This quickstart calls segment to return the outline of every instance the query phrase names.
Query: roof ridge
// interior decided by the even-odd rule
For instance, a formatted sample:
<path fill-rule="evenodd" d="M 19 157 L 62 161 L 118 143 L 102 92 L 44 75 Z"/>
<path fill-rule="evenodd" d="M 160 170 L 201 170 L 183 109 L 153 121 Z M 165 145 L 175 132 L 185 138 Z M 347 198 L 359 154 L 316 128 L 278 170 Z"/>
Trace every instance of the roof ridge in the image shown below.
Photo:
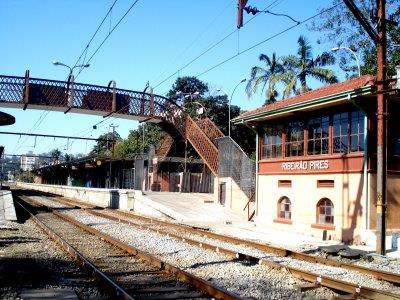
<path fill-rule="evenodd" d="M 270 111 L 275 109 L 284 107 L 288 105 L 302 102 L 327 96 L 344 92 L 348 90 L 359 88 L 363 87 L 369 84 L 373 85 L 375 81 L 375 77 L 368 74 L 337 83 L 323 86 L 313 90 L 308 91 L 304 93 L 280 100 L 243 113 L 234 119 L 246 116 L 246 117 L 254 114 L 259 113 Z"/>

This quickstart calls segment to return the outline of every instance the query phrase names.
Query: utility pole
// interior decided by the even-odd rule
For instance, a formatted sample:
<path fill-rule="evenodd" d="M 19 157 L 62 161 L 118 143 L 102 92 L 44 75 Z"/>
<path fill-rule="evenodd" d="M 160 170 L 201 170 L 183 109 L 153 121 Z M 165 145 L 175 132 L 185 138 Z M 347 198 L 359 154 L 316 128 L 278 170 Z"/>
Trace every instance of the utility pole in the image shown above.
<path fill-rule="evenodd" d="M 386 248 L 385 244 L 386 236 L 386 219 L 387 197 L 387 143 L 386 139 L 387 135 L 387 95 L 385 92 L 387 89 L 386 73 L 387 69 L 386 63 L 387 63 L 386 18 L 386 0 L 377 0 L 378 18 L 378 22 L 377 27 L 379 42 L 377 46 L 377 101 L 377 209 L 377 232 L 376 239 L 377 245 L 376 252 L 382 255 L 386 255 Z"/>
<path fill-rule="evenodd" d="M 109 127 L 113 129 L 112 132 L 112 157 L 110 158 L 109 171 L 109 188 L 111 188 L 112 182 L 112 158 L 114 158 L 115 144 L 115 127 L 116 129 L 119 125 L 110 124 Z"/>
<path fill-rule="evenodd" d="M 387 79 L 387 60 L 386 13 L 386 0 L 376 0 L 377 10 L 377 26 L 376 31 L 369 23 L 357 7 L 353 0 L 343 0 L 346 5 L 373 40 L 377 48 L 377 76 L 376 80 L 377 88 L 377 169 L 376 220 L 376 252 L 384 256 L 386 252 L 385 242 L 386 238 L 386 218 L 387 196 L 387 145 L 386 141 L 387 131 L 387 96 L 386 91 L 388 86 Z"/>
<path fill-rule="evenodd" d="M 112 128 L 112 157 L 114 157 L 115 145 L 116 141 L 115 140 L 115 128 L 119 127 L 119 125 L 110 124 L 109 127 Z"/>

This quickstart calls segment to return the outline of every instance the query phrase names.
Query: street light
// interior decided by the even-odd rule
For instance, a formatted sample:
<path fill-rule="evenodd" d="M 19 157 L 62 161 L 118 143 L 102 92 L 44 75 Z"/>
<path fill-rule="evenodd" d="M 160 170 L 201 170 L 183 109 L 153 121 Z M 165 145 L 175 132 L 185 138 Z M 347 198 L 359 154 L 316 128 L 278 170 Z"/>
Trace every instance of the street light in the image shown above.
<path fill-rule="evenodd" d="M 83 68 L 87 68 L 91 65 L 88 64 L 76 65 L 71 68 L 71 67 L 61 62 L 57 61 L 53 61 L 53 65 L 58 66 L 63 66 L 69 69 L 70 70 L 68 78 L 68 87 L 67 91 L 68 97 L 68 105 L 70 108 L 73 107 L 74 101 L 73 102 L 74 94 L 74 78 L 73 71 L 74 69 L 79 67 Z"/>
<path fill-rule="evenodd" d="M 235 92 L 235 91 L 240 84 L 246 82 L 246 80 L 248 79 L 244 78 L 242 80 L 238 82 L 234 88 L 232 93 L 229 99 L 228 108 L 228 135 L 230 138 L 231 134 L 231 103 L 233 96 Z M 218 92 L 223 92 L 225 93 L 228 98 L 229 96 L 229 94 L 223 89 L 217 89 Z"/>
<path fill-rule="evenodd" d="M 73 73 L 73 71 L 74 69 L 79 67 L 83 68 L 87 68 L 91 65 L 89 64 L 75 65 L 75 66 L 71 68 L 70 66 L 61 62 L 57 61 L 53 61 L 53 65 L 58 66 L 62 66 L 66 67 L 70 70 L 69 74 L 69 78 Z"/>
<path fill-rule="evenodd" d="M 361 76 L 361 72 L 359 59 L 357 55 L 353 50 L 348 47 L 342 46 L 338 46 L 331 49 L 332 52 L 335 52 L 341 49 L 347 50 L 351 52 L 355 58 L 357 64 L 358 70 L 358 74 L 359 78 Z"/>

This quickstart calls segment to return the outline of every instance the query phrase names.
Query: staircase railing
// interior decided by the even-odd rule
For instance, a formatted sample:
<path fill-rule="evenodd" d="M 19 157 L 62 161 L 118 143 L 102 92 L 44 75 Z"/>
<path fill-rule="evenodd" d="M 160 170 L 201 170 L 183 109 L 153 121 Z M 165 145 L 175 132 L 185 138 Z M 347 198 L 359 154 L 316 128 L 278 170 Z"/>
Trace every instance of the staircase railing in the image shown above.
<path fill-rule="evenodd" d="M 159 157 L 166 157 L 170 151 L 174 141 L 172 137 L 167 133 L 165 133 L 164 137 L 160 145 L 157 149 L 156 151 L 156 155 Z"/>
<path fill-rule="evenodd" d="M 220 129 L 218 127 L 210 118 L 206 117 L 201 119 L 200 119 L 196 122 L 202 130 L 215 145 L 217 145 L 217 143 L 216 139 L 219 138 L 223 137 L 224 135 Z"/>

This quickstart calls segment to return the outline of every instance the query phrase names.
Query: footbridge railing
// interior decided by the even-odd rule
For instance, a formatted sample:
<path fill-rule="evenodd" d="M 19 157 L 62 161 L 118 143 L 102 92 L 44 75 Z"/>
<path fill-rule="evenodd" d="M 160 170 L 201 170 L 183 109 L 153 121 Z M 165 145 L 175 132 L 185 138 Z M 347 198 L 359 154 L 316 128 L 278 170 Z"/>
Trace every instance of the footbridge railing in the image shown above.
<path fill-rule="evenodd" d="M 218 174 L 218 149 L 210 138 L 180 106 L 168 98 L 150 93 L 116 88 L 116 84 L 112 80 L 108 86 L 103 86 L 63 81 L 35 78 L 30 78 L 28 70 L 24 77 L 0 75 L 0 106 L 7 107 L 20 107 L 24 109 L 31 108 L 89 114 L 95 114 L 105 116 L 113 114 L 114 116 L 158 123 L 170 123 L 183 137 L 189 141 L 212 172 L 216 175 Z"/>

